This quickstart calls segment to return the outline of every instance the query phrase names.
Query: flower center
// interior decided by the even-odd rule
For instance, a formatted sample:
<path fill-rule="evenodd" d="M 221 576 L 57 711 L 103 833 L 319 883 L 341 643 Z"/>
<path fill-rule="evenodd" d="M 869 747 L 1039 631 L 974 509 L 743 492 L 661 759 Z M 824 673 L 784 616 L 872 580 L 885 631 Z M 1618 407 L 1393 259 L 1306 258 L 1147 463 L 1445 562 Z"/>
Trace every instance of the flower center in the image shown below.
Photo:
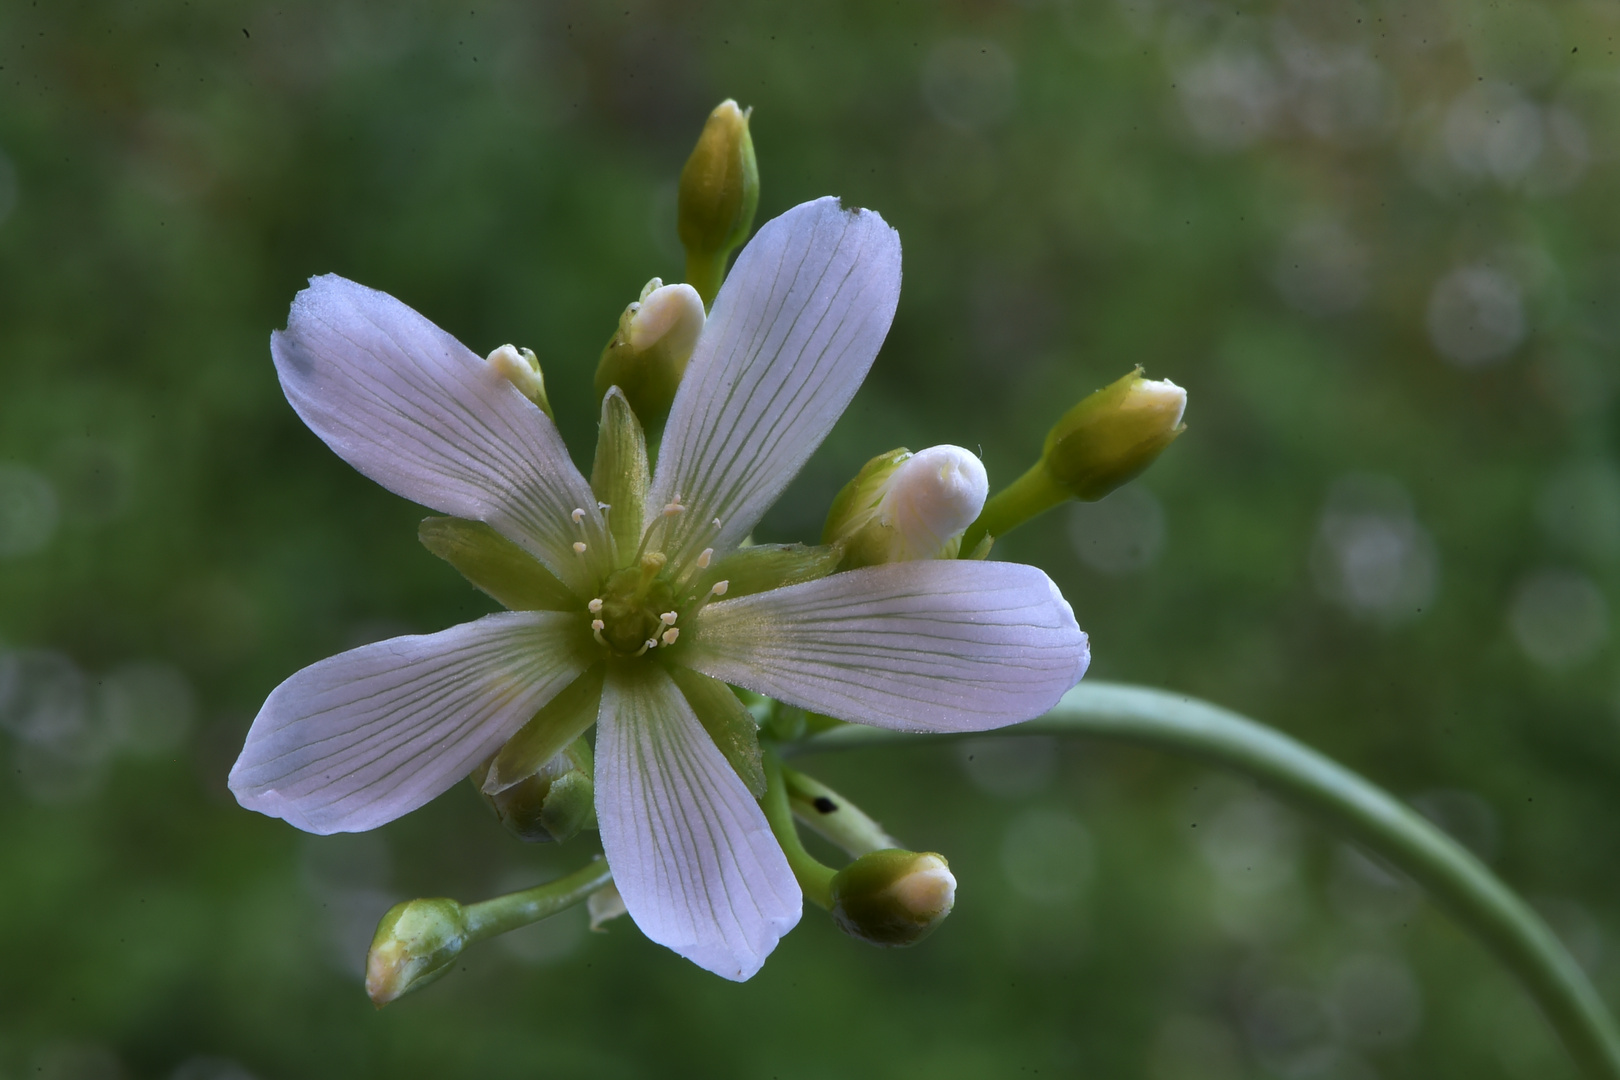
<path fill-rule="evenodd" d="M 643 554 L 637 563 L 614 572 L 603 585 L 600 596 L 589 603 L 593 631 L 598 641 L 620 655 L 634 656 L 661 645 L 672 645 L 679 634 L 673 586 L 664 572 L 666 559 L 661 552 Z"/>

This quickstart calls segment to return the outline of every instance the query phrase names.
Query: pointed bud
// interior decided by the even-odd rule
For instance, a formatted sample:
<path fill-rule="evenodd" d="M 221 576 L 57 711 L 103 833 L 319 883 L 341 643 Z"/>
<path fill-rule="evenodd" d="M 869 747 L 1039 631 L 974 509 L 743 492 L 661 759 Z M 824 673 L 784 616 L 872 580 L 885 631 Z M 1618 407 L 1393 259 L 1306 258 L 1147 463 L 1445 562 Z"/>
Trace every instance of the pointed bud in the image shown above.
<path fill-rule="evenodd" d="M 705 305 L 712 304 L 724 274 L 728 254 L 746 239 L 751 229 L 759 194 L 759 178 L 749 127 L 750 110 L 740 110 L 735 101 L 727 99 L 711 113 L 696 146 L 681 172 L 678 196 L 678 234 L 687 253 L 687 277 L 701 295 Z"/>
<path fill-rule="evenodd" d="M 893 947 L 913 945 L 933 931 L 952 912 L 957 884 L 944 857 L 933 853 L 916 853 L 899 849 L 887 849 L 863 855 L 837 873 L 831 884 L 832 914 L 839 927 L 852 936 L 875 945 Z"/>
<path fill-rule="evenodd" d="M 604 397 L 612 386 L 619 386 L 643 428 L 657 428 L 663 423 L 706 319 L 702 300 L 689 284 L 664 285 L 660 279 L 650 279 L 639 300 L 625 308 L 615 333 L 602 353 L 595 379 L 598 400 Z"/>
<path fill-rule="evenodd" d="M 527 348 L 519 349 L 508 343 L 496 349 L 487 358 L 488 364 L 498 373 L 511 382 L 549 417 L 555 419 L 547 397 L 543 377 L 537 355 Z"/>
<path fill-rule="evenodd" d="M 565 750 L 551 758 L 532 774 L 495 792 L 484 792 L 488 769 L 475 770 L 471 778 L 506 828 L 521 839 L 531 842 L 561 842 L 570 839 L 590 822 L 594 804 L 594 785 L 590 747 L 583 739 L 578 739 Z"/>
<path fill-rule="evenodd" d="M 989 489 L 985 468 L 975 455 L 959 446 L 938 445 L 913 454 L 903 448 L 873 458 L 835 498 L 823 533 L 823 543 L 841 545 L 845 551 L 841 569 L 892 562 L 956 557 L 964 530 L 981 512 Z"/>
<path fill-rule="evenodd" d="M 466 943 L 467 919 L 461 904 L 446 898 L 412 900 L 396 905 L 385 914 L 378 927 L 367 958 L 365 981 L 368 995 L 379 1008 L 408 992 L 430 983 L 450 970 Z"/>
<path fill-rule="evenodd" d="M 1186 404 L 1186 391 L 1168 380 L 1144 379 L 1139 366 L 1133 372 L 1082 400 L 1060 419 L 1047 436 L 1042 460 L 1051 479 L 1071 496 L 1088 501 L 1100 499 L 1143 472 L 1169 444 L 1185 430 L 1182 418 Z"/>

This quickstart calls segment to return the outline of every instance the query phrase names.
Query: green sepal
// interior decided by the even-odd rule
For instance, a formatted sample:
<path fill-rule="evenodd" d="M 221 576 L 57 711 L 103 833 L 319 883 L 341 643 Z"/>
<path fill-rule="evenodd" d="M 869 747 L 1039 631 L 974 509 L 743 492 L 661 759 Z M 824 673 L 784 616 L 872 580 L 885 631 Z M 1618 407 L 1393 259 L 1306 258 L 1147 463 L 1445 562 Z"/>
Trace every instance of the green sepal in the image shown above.
<path fill-rule="evenodd" d="M 531 555 L 484 523 L 452 517 L 427 517 L 419 525 L 419 539 L 428 550 L 450 563 L 472 584 L 510 610 L 540 610 L 563 611 L 579 609 L 580 602 L 562 582 Z"/>
<path fill-rule="evenodd" d="M 667 670 L 711 738 L 755 798 L 762 797 L 767 786 L 756 722 L 752 714 L 725 683 L 680 665 L 671 665 Z"/>
<path fill-rule="evenodd" d="M 822 536 L 822 544 L 831 544 L 839 542 L 865 524 L 880 502 L 884 491 L 883 481 L 912 454 L 907 447 L 900 447 L 874 457 L 864 464 L 857 474 L 835 496 L 830 506 Z"/>
<path fill-rule="evenodd" d="M 822 578 L 837 570 L 843 553 L 837 546 L 811 546 L 800 544 L 766 544 L 741 548 L 711 566 L 694 580 L 698 595 L 705 595 L 712 584 L 723 580 L 727 582 L 725 598 L 729 599 Z"/>
<path fill-rule="evenodd" d="M 531 842 L 564 842 L 590 824 L 594 814 L 593 752 L 585 739 L 578 738 L 524 779 L 493 793 L 480 792 L 506 828 L 521 839 Z M 488 770 L 479 770 L 471 778 L 476 785 L 487 781 Z"/>
<path fill-rule="evenodd" d="M 599 662 L 586 671 L 536 713 L 493 757 L 480 787 L 484 793 L 493 795 L 530 777 L 572 744 L 596 721 L 599 712 L 605 669 Z"/>
<path fill-rule="evenodd" d="M 650 483 L 647 447 L 642 426 L 622 391 L 615 385 L 604 393 L 596 452 L 591 475 L 592 489 L 599 502 L 609 504 L 605 514 L 617 548 L 619 563 L 627 561 L 638 548 L 642 533 L 645 497 Z"/>

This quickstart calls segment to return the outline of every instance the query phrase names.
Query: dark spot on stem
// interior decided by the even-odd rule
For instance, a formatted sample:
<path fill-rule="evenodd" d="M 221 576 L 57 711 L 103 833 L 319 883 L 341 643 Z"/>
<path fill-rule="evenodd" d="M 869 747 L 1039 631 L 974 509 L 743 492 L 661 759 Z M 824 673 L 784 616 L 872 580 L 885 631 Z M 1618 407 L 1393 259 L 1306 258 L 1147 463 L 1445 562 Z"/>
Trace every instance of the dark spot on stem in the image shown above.
<path fill-rule="evenodd" d="M 813 800 L 813 805 L 818 812 L 825 814 L 834 813 L 838 808 L 837 804 L 831 799 L 825 796 L 818 796 Z"/>

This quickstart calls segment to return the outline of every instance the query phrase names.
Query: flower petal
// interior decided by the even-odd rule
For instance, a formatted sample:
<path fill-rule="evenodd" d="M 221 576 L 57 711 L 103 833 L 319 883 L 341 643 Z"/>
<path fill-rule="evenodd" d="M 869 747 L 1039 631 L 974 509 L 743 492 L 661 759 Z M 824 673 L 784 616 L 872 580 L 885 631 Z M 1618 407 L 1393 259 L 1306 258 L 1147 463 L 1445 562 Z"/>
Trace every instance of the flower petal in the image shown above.
<path fill-rule="evenodd" d="M 344 460 L 394 493 L 447 514 L 486 522 L 531 553 L 577 591 L 584 579 L 585 565 L 572 546 L 579 541 L 607 556 L 605 534 L 591 489 L 572 462 L 553 422 L 512 384 L 446 332 L 395 298 L 331 274 L 316 278 L 294 299 L 286 330 L 272 334 L 271 347 L 283 391 L 303 421 Z M 586 511 L 579 525 L 570 516 L 577 507 Z"/>
<path fill-rule="evenodd" d="M 760 807 L 708 736 L 668 674 L 654 664 L 610 671 L 604 693 L 596 746 L 596 804 L 603 847 L 627 909 L 644 935 L 728 980 L 743 981 L 757 972 L 780 938 L 798 922 L 802 907 L 800 889 Z"/>
<path fill-rule="evenodd" d="M 350 650 L 300 670 L 272 691 L 256 718 L 228 781 L 242 806 L 282 819 L 301 829 L 320 834 L 371 829 L 419 807 L 455 783 L 489 755 L 587 667 L 589 638 L 579 616 L 550 612 L 499 613 L 431 635 L 399 637 Z"/>
<path fill-rule="evenodd" d="M 948 732 L 986 730 L 1026 720 L 1045 712 L 1081 678 L 1089 662 L 1089 643 L 1055 585 L 1037 567 L 963 559 L 895 563 L 849 571 L 811 582 L 708 605 L 700 613 L 680 661 L 718 679 L 833 717 L 900 730 Z"/>
<path fill-rule="evenodd" d="M 742 252 L 716 299 L 673 404 L 649 496 L 649 517 L 677 499 L 687 510 L 673 521 L 663 549 L 678 566 L 706 546 L 722 552 L 744 538 L 828 433 L 863 380 L 888 331 L 898 301 L 901 260 L 898 234 L 873 211 L 844 209 L 831 197 L 802 204 L 766 224 Z"/>

